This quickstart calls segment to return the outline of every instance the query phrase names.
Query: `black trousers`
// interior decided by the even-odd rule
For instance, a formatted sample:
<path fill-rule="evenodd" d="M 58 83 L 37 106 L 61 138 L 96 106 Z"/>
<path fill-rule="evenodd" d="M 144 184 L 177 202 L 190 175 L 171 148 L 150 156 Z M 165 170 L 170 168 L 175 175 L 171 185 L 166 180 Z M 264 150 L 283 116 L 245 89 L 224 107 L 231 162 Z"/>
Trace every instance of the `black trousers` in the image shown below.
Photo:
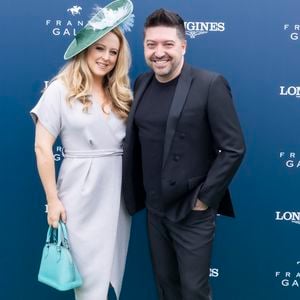
<path fill-rule="evenodd" d="M 185 219 L 175 223 L 163 217 L 158 216 L 148 211 L 148 230 L 153 266 L 158 288 L 159 300 L 212 300 L 209 283 L 210 264 L 215 227 L 215 218 L 216 214 L 214 209 L 209 208 L 204 211 L 191 211 Z"/>

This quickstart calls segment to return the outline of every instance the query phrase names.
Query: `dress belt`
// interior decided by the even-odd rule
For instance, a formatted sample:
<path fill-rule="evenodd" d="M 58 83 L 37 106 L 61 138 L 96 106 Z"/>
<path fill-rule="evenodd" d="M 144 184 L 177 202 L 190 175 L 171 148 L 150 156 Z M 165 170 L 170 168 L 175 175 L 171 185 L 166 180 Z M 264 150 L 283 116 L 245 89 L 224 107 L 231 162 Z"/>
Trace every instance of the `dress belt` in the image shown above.
<path fill-rule="evenodd" d="M 122 156 L 123 152 L 123 150 L 121 149 L 108 149 L 88 150 L 83 151 L 79 150 L 68 150 L 64 149 L 63 152 L 64 159 L 65 158 L 95 158 L 99 157 L 116 156 Z"/>

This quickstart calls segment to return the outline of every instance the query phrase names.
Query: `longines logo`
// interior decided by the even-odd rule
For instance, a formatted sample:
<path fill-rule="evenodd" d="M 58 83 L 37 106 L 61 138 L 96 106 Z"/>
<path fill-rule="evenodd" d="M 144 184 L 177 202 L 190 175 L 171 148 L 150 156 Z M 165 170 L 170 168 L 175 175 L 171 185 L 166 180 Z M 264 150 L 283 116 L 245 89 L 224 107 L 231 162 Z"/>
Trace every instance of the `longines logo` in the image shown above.
<path fill-rule="evenodd" d="M 289 37 L 292 41 L 296 41 L 300 39 L 300 24 L 293 24 L 295 25 L 288 24 L 284 24 L 283 27 L 284 31 L 288 33 Z"/>
<path fill-rule="evenodd" d="M 283 271 L 285 272 L 277 271 L 275 273 L 275 277 L 280 283 L 282 287 L 286 288 L 290 287 L 291 288 L 299 288 L 300 282 L 300 261 L 298 261 L 296 262 L 297 270 L 292 271 Z"/>
<path fill-rule="evenodd" d="M 288 168 L 300 168 L 300 161 L 297 157 L 295 152 L 285 152 L 281 151 L 279 154 L 279 158 L 283 161 L 285 167 Z"/>
<path fill-rule="evenodd" d="M 197 36 L 209 33 L 210 32 L 221 32 L 225 31 L 225 23 L 223 22 L 197 22 L 189 21 L 184 23 L 185 27 L 186 33 L 191 39 L 193 39 Z"/>
<path fill-rule="evenodd" d="M 300 212 L 295 212 L 287 211 L 283 212 L 279 211 L 276 211 L 275 214 L 275 220 L 278 221 L 286 221 L 294 223 L 300 225 Z"/>
<path fill-rule="evenodd" d="M 300 86 L 290 86 L 288 87 L 284 86 L 280 86 L 280 96 L 291 96 L 295 97 L 300 98 Z"/>
<path fill-rule="evenodd" d="M 48 29 L 50 34 L 54 36 L 60 37 L 63 36 L 75 36 L 78 31 L 81 30 L 84 25 L 84 20 L 80 17 L 81 15 L 82 7 L 77 5 L 74 5 L 73 7 L 67 8 L 61 16 L 53 18 L 47 18 L 45 21 L 45 25 Z"/>

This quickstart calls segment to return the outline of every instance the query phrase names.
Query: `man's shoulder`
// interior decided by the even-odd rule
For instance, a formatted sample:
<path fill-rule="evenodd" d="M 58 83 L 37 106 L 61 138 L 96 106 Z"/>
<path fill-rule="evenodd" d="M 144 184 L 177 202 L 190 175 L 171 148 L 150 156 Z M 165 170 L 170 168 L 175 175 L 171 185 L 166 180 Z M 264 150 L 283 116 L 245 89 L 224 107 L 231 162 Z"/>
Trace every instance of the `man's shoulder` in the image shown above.
<path fill-rule="evenodd" d="M 213 71 L 202 68 L 195 67 L 193 66 L 189 66 L 192 74 L 195 77 L 200 79 L 204 79 L 210 81 L 218 77 L 222 76 L 221 74 Z"/>
<path fill-rule="evenodd" d="M 229 84 L 226 78 L 220 73 L 215 72 L 210 70 L 199 68 L 192 66 L 188 66 L 191 75 L 193 79 L 193 86 L 210 86 L 215 83 L 221 84 L 224 85 L 229 86 Z"/>

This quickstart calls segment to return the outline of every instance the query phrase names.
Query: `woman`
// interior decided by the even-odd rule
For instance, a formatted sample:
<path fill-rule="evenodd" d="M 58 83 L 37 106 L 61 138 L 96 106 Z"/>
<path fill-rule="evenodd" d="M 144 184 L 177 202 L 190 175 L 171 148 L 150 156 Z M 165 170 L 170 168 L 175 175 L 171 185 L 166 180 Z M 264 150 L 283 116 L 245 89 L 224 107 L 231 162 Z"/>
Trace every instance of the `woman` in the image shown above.
<path fill-rule="evenodd" d="M 130 55 L 127 42 L 122 32 L 117 26 L 131 17 L 132 5 L 131 1 L 116 0 L 97 13 L 77 36 L 65 53 L 65 58 L 71 59 L 52 81 L 31 113 L 36 125 L 35 149 L 39 174 L 45 191 L 48 205 L 48 224 L 57 227 L 60 218 L 67 224 L 71 250 L 83 280 L 83 285 L 75 290 L 76 300 L 106 300 L 110 282 L 119 298 L 127 251 L 130 227 L 130 218 L 121 200 L 121 185 L 122 143 L 125 133 L 125 122 L 129 112 L 132 96 L 129 86 L 128 70 L 130 63 Z M 60 136 L 64 149 L 64 159 L 61 166 L 57 182 L 55 182 L 55 171 L 52 148 L 57 136 Z"/>

